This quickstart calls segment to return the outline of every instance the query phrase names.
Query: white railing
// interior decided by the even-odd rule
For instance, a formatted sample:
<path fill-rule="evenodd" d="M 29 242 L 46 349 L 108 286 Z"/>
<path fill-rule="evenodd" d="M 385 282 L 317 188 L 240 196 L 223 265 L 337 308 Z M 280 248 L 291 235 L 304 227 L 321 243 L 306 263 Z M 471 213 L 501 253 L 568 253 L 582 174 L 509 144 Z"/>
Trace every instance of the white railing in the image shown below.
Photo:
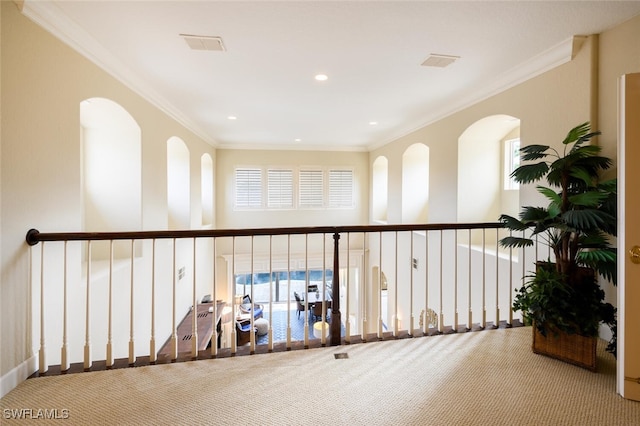
<path fill-rule="evenodd" d="M 123 365 L 139 365 L 233 354 L 242 349 L 254 353 L 257 347 L 273 348 L 347 343 L 407 335 L 414 336 L 514 325 L 522 318 L 511 310 L 514 293 L 539 256 L 550 256 L 535 249 L 525 251 L 503 250 L 497 242 L 510 232 L 496 223 L 466 224 L 393 225 L 310 228 L 135 232 L 125 233 L 40 233 L 32 229 L 26 236 L 31 247 L 33 343 L 39 354 L 39 373 L 44 374 L 52 366 L 63 371 L 82 365 L 84 370 Z M 239 297 L 246 293 L 263 311 L 260 321 L 255 304 L 248 316 L 249 330 L 259 329 L 260 335 L 250 331 L 246 350 L 237 346 L 241 335 L 234 319 L 239 312 Z M 315 300 L 305 299 L 306 307 L 299 318 L 294 291 L 308 294 L 309 286 L 318 284 L 324 308 L 317 326 L 307 311 Z M 201 301 L 210 295 L 212 313 Z M 235 284 L 239 277 L 250 277 L 247 284 Z M 309 271 L 321 271 L 316 283 Z M 193 310 L 188 324 L 181 322 Z"/>

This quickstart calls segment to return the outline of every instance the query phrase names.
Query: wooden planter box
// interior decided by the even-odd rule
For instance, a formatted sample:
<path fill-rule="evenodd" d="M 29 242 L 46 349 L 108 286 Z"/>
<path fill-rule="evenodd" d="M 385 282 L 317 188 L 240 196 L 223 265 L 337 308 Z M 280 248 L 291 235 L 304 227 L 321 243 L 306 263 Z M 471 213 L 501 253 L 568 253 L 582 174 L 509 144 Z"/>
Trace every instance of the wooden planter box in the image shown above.
<path fill-rule="evenodd" d="M 568 334 L 561 331 L 554 332 L 548 331 L 546 337 L 541 334 L 534 325 L 533 327 L 533 342 L 532 349 L 534 353 L 544 355 L 564 361 L 592 371 L 596 371 L 596 348 L 597 342 L 596 337 L 587 337 L 575 334 Z"/>

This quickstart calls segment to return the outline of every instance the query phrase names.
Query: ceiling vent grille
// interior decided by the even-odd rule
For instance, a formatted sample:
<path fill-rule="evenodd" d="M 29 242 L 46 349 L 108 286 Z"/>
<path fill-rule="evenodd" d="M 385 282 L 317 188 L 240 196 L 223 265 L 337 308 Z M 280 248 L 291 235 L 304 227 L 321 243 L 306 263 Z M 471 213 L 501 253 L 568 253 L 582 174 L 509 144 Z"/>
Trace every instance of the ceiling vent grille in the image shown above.
<path fill-rule="evenodd" d="M 200 36 L 184 34 L 179 35 L 184 38 L 189 47 L 194 50 L 222 51 L 226 51 L 221 37 L 211 36 Z"/>
<path fill-rule="evenodd" d="M 434 67 L 443 68 L 448 66 L 461 57 L 457 56 L 445 55 L 436 54 L 432 54 L 420 65 L 428 67 Z"/>

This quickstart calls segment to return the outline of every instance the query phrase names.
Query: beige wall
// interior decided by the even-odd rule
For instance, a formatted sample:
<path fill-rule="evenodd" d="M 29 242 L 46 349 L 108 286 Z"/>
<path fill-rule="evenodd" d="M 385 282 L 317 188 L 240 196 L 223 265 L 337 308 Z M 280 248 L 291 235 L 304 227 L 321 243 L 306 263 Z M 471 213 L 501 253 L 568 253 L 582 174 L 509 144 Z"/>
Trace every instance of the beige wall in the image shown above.
<path fill-rule="evenodd" d="M 388 223 L 399 223 L 401 216 L 401 200 L 402 154 L 412 143 L 421 142 L 430 147 L 430 184 L 429 221 L 433 223 L 454 222 L 457 215 L 458 138 L 472 124 L 485 117 L 500 114 L 509 115 L 521 119 L 521 143 L 525 145 L 535 143 L 558 145 L 571 127 L 582 122 L 592 120 L 591 111 L 594 94 L 591 88 L 592 77 L 590 71 L 596 45 L 593 36 L 584 45 L 574 60 L 517 86 L 423 128 L 371 152 L 370 164 L 381 154 L 389 159 L 389 190 Z M 531 202 L 537 198 L 534 190 L 525 186 L 521 191 L 521 202 Z"/>
<path fill-rule="evenodd" d="M 600 35 L 599 39 L 600 51 L 598 64 L 599 68 L 598 111 L 598 128 L 603 132 L 599 139 L 600 143 L 603 147 L 603 154 L 612 158 L 616 158 L 617 141 L 618 109 L 617 103 L 619 78 L 624 74 L 640 72 L 640 15 Z"/>
<path fill-rule="evenodd" d="M 172 136 L 180 136 L 190 150 L 191 177 L 192 223 L 199 224 L 200 200 L 200 156 L 207 151 L 215 161 L 215 149 L 90 62 L 21 15 L 14 3 L 2 1 L 1 41 L 2 92 L 1 107 L 3 112 L 1 125 L 2 155 L 0 167 L 2 187 L 1 229 L 0 336 L 0 375 L 4 375 L 16 368 L 25 368 L 24 363 L 34 354 L 31 342 L 31 293 L 28 283 L 28 248 L 24 240 L 27 229 L 35 228 L 45 232 L 74 231 L 82 229 L 79 104 L 84 98 L 103 97 L 117 102 L 133 116 L 142 130 L 142 229 L 167 229 L 166 140 Z"/>

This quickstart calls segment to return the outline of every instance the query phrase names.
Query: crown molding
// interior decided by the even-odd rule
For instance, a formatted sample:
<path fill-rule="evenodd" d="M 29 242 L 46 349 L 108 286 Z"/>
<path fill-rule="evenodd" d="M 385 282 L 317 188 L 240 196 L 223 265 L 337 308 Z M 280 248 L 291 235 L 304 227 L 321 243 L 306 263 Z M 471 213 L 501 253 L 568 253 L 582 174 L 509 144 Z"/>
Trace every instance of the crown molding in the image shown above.
<path fill-rule="evenodd" d="M 441 120 L 522 83 L 571 61 L 576 55 L 588 37 L 584 36 L 572 36 L 522 63 L 508 70 L 492 81 L 455 102 L 443 106 L 440 113 L 429 116 L 425 121 L 400 135 L 379 143 L 375 143 L 368 146 L 370 151 L 380 148 L 398 139 L 406 136 L 422 128 Z"/>
<path fill-rule="evenodd" d="M 219 143 L 216 147 L 217 149 L 232 150 L 244 150 L 267 151 L 308 151 L 331 152 L 369 152 L 368 147 L 362 146 L 347 146 L 325 145 L 305 145 L 304 142 L 293 144 L 287 144 L 277 145 L 273 144 L 269 145 L 249 144 L 245 144 L 239 145 Z"/>
<path fill-rule="evenodd" d="M 74 21 L 70 19 L 52 2 L 29 0 L 23 0 L 21 6 L 21 12 L 28 18 L 89 60 L 140 96 L 214 147 L 218 146 L 216 140 L 201 129 L 191 120 L 147 84 L 145 80 L 141 78 L 133 72 L 92 37 Z"/>

